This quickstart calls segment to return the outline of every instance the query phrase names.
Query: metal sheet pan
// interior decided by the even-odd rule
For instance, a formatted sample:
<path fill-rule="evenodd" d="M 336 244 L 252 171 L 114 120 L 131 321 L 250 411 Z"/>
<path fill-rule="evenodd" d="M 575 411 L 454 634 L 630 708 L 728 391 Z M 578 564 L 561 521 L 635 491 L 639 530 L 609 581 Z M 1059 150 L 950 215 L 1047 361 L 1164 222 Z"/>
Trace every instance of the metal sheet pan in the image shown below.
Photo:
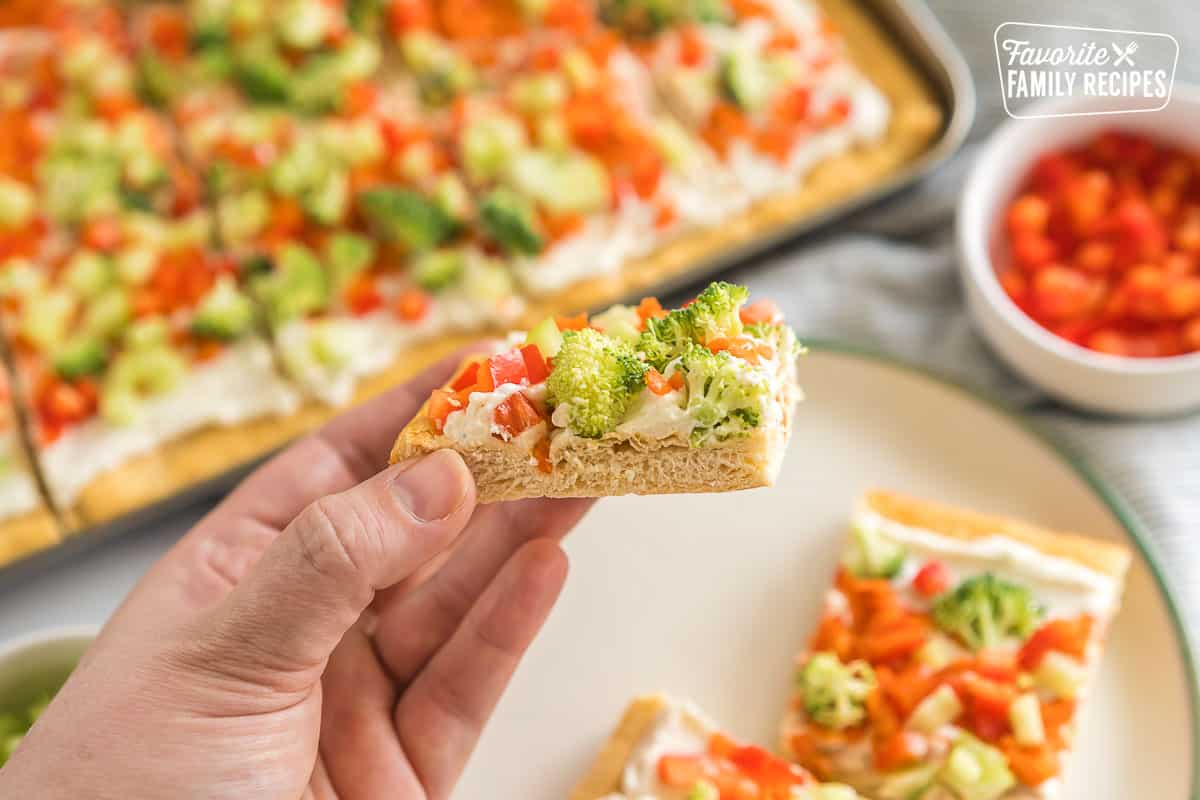
<path fill-rule="evenodd" d="M 961 147 L 974 120 L 976 99 L 973 82 L 964 58 L 932 12 L 921 0 L 859 0 L 926 80 L 943 113 L 942 128 L 933 142 L 924 152 L 867 190 L 803 217 L 745 245 L 727 249 L 654 287 L 663 295 L 699 283 L 717 273 L 810 234 L 829 228 L 832 224 L 885 199 L 916 183 L 943 163 Z M 153 526 L 178 510 L 209 501 L 224 494 L 266 456 L 189 487 L 168 498 L 117 519 L 73 533 L 59 545 L 0 568 L 0 589 L 33 578 L 40 572 L 114 538 Z"/>

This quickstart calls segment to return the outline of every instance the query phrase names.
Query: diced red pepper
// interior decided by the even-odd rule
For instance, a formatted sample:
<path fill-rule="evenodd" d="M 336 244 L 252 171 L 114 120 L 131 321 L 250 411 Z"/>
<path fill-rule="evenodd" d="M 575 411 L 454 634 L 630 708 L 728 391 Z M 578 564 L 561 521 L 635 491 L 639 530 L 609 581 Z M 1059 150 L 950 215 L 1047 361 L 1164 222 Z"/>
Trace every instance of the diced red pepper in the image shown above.
<path fill-rule="evenodd" d="M 523 345 L 520 349 L 525 365 L 528 382 L 532 385 L 540 384 L 548 377 L 550 370 L 547 362 L 537 345 L 533 344 Z"/>
<path fill-rule="evenodd" d="M 944 562 L 937 559 L 930 559 L 919 569 L 913 579 L 913 587 L 922 597 L 931 598 L 945 591 L 949 587 L 952 577 L 949 569 Z"/>
<path fill-rule="evenodd" d="M 491 356 L 486 363 L 487 371 L 495 388 L 507 384 L 520 384 L 528 380 L 528 373 L 524 356 L 521 349 L 514 349 Z"/>

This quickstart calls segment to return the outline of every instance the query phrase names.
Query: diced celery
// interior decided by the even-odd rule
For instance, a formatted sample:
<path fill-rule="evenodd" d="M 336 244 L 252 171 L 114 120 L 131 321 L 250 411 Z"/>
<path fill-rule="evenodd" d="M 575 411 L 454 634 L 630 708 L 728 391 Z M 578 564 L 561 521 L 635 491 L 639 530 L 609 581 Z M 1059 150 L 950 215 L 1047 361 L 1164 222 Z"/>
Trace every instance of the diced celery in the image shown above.
<path fill-rule="evenodd" d="M 158 255 L 153 248 L 145 246 L 139 246 L 119 251 L 114 260 L 115 272 L 120 281 L 128 285 L 139 285 L 147 281 L 153 273 L 156 267 Z"/>
<path fill-rule="evenodd" d="M 1032 693 L 1026 693 L 1019 696 L 1009 707 L 1009 716 L 1015 739 L 1020 745 L 1033 746 L 1041 745 L 1045 740 L 1045 732 L 1038 697 Z"/>
<path fill-rule="evenodd" d="M 689 789 L 686 800 L 720 800 L 720 793 L 717 787 L 711 782 L 705 779 L 700 779 Z"/>
<path fill-rule="evenodd" d="M 257 191 L 251 191 L 236 195 L 230 195 L 223 197 L 218 201 L 217 210 L 218 225 L 222 236 L 227 242 L 235 244 L 250 240 L 266 227 L 270 219 L 270 204 L 265 194 Z"/>
<path fill-rule="evenodd" d="M 453 172 L 448 172 L 439 178 L 433 192 L 435 202 L 447 216 L 461 224 L 467 221 L 471 213 L 471 198 L 468 190 L 458 175 Z"/>
<path fill-rule="evenodd" d="M 916 766 L 897 772 L 888 773 L 876 792 L 879 800 L 916 800 L 920 797 L 922 792 L 932 784 L 940 767 L 937 763 Z"/>
<path fill-rule="evenodd" d="M 576 152 L 551 152 L 531 148 L 514 155 L 507 169 L 507 178 L 514 188 L 553 212 L 583 214 L 593 213 L 606 208 L 611 196 L 609 176 L 603 164 L 591 156 Z"/>
<path fill-rule="evenodd" d="M 334 285 L 339 287 L 371 265 L 375 258 L 376 250 L 374 243 L 367 237 L 349 233 L 336 233 L 328 242 L 325 253 L 325 260 L 331 272 Z"/>
<path fill-rule="evenodd" d="M 1001 751 L 966 734 L 962 734 L 956 742 L 938 776 L 941 782 L 954 791 L 961 800 L 996 800 L 1016 784 L 1016 779 L 1009 768 L 1005 756 Z"/>
<path fill-rule="evenodd" d="M 617 304 L 591 318 L 590 324 L 608 336 L 633 343 L 639 339 L 641 334 L 640 328 L 641 318 L 633 307 Z"/>
<path fill-rule="evenodd" d="M 140 319 L 131 324 L 125 333 L 124 342 L 127 347 L 133 350 L 148 350 L 165 344 L 169 332 L 166 320 L 161 317 L 156 316 Z"/>
<path fill-rule="evenodd" d="M 442 249 L 427 252 L 418 256 L 413 263 L 412 270 L 413 279 L 423 288 L 429 291 L 438 291 L 446 288 L 455 282 L 465 271 L 466 258 L 462 250 L 450 249 Z"/>
<path fill-rule="evenodd" d="M 129 320 L 131 311 L 128 297 L 121 288 L 112 288 L 99 294 L 90 301 L 86 309 L 82 323 L 82 331 L 90 336 L 105 339 L 110 339 L 118 335 Z"/>
<path fill-rule="evenodd" d="M 1039 687 L 1052 692 L 1055 696 L 1067 699 L 1075 699 L 1086 681 L 1087 673 L 1086 667 L 1074 658 L 1057 651 L 1050 651 L 1044 655 L 1034 674 L 1035 683 Z"/>
<path fill-rule="evenodd" d="M 557 355 L 562 344 L 562 334 L 553 317 L 547 317 L 529 331 L 526 336 L 525 344 L 535 344 L 546 359 Z"/>
<path fill-rule="evenodd" d="M 462 135 L 462 157 L 464 166 L 468 174 L 474 181 L 485 182 L 499 175 L 507 166 L 515 154 L 526 146 L 525 129 L 519 120 L 504 114 L 496 114 L 478 120 L 468 125 Z"/>
<path fill-rule="evenodd" d="M 510 88 L 510 97 L 514 106 L 524 114 L 532 116 L 557 108 L 567 100 L 569 90 L 564 77 L 557 73 L 549 72 L 547 73 L 536 73 L 516 80 Z"/>
<path fill-rule="evenodd" d="M 22 310 L 20 328 L 22 335 L 42 351 L 51 351 L 64 339 L 67 328 L 75 312 L 77 304 L 74 296 L 62 290 L 51 290 L 28 298 Z"/>
<path fill-rule="evenodd" d="M 468 265 L 462 280 L 463 290 L 469 298 L 482 302 L 493 303 L 511 296 L 514 291 L 513 279 L 510 272 L 503 262 L 494 259 L 482 258 L 468 259 Z"/>
<path fill-rule="evenodd" d="M 966 655 L 966 651 L 962 648 L 949 637 L 935 632 L 927 640 L 916 653 L 917 660 L 924 665 L 935 671 L 944 667 Z"/>
<path fill-rule="evenodd" d="M 65 268 L 63 279 L 68 287 L 83 297 L 90 297 L 99 293 L 112 284 L 113 271 L 109 258 L 99 253 L 89 250 L 80 250 L 71 257 Z"/>
<path fill-rule="evenodd" d="M 43 290 L 46 284 L 45 274 L 29 260 L 22 258 L 12 258 L 0 264 L 0 296 L 24 298 L 37 293 Z"/>
<path fill-rule="evenodd" d="M 963 705 L 953 688 L 944 683 L 921 701 L 912 712 L 907 722 L 907 726 L 920 733 L 931 734 L 940 728 L 954 721 L 963 711 Z"/>
<path fill-rule="evenodd" d="M 898 573 L 907 555 L 907 550 L 902 544 L 889 538 L 881 531 L 858 524 L 854 524 L 851 531 L 851 538 L 848 549 L 843 559 L 843 563 L 855 576 L 870 578 L 890 578 Z"/>
<path fill-rule="evenodd" d="M 586 91 L 593 88 L 599 83 L 600 75 L 590 55 L 584 50 L 580 48 L 573 48 L 564 54 L 562 60 L 562 67 L 568 79 L 574 88 L 579 91 Z"/>
<path fill-rule="evenodd" d="M 304 195 L 302 202 L 305 209 L 312 218 L 326 225 L 335 225 L 344 218 L 350 202 L 350 190 L 348 174 L 339 170 L 330 170 L 322 182 Z"/>
<path fill-rule="evenodd" d="M 281 8 L 277 19 L 280 38 L 290 47 L 300 50 L 311 50 L 323 41 L 329 21 L 326 6 L 319 0 L 294 0 Z"/>

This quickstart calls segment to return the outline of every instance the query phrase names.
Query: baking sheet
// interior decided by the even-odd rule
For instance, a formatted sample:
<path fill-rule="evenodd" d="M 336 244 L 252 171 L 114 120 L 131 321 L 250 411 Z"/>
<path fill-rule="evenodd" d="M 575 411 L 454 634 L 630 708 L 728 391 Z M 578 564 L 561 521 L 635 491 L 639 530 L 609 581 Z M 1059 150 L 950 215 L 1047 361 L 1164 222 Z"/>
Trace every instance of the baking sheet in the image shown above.
<path fill-rule="evenodd" d="M 860 0 L 858 5 L 869 13 L 924 81 L 941 114 L 941 126 L 928 147 L 889 174 L 853 194 L 813 208 L 797 207 L 788 219 L 762 219 L 743 235 L 730 236 L 728 230 L 712 233 L 716 246 L 704 236 L 690 236 L 674 257 L 673 269 L 651 270 L 645 281 L 601 278 L 531 302 L 525 322 L 536 321 L 548 313 L 584 308 L 595 309 L 623 301 L 633 301 L 646 294 L 665 294 L 702 282 L 716 273 L 789 242 L 822 229 L 905 188 L 931 172 L 961 146 L 974 118 L 975 92 L 964 59 L 930 10 L 918 0 Z M 219 497 L 273 452 L 274 448 L 236 467 L 202 479 L 183 490 L 103 524 L 71 530 L 61 544 L 0 568 L 0 585 L 21 580 L 113 538 L 153 525 L 179 509 Z M 403 364 L 370 383 L 359 395 L 360 399 L 421 370 L 445 351 L 443 347 L 420 347 L 405 355 Z M 338 411 L 310 404 L 300 411 L 302 423 L 290 423 L 291 434 L 313 428 Z M 833 13 L 843 0 L 825 0 L 822 4 Z"/>

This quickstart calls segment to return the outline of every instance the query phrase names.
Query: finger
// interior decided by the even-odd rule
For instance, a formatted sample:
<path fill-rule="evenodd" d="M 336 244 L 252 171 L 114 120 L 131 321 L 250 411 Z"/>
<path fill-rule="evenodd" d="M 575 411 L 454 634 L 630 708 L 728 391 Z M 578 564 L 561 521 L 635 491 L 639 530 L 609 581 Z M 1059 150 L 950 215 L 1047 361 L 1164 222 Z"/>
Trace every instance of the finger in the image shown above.
<path fill-rule="evenodd" d="M 333 790 L 331 795 L 343 800 L 369 800 L 386 797 L 418 797 L 422 795 L 421 788 L 400 746 L 392 719 L 396 701 L 395 685 L 385 672 L 365 631 L 360 624 L 349 631 L 331 657 L 322 678 L 323 702 L 320 750 L 327 778 Z"/>
<path fill-rule="evenodd" d="M 494 708 L 529 645 L 544 622 L 562 588 L 567 572 L 566 556 L 554 541 L 541 540 L 528 543 L 510 559 L 463 621 L 459 629 L 406 690 L 395 711 L 395 721 L 401 744 L 430 798 L 448 797 Z"/>
<path fill-rule="evenodd" d="M 272 543 L 257 564 L 219 605 L 203 618 L 189 651 L 212 668 L 255 684 L 276 679 L 311 680 L 310 671 L 323 669 L 328 656 L 370 603 L 376 591 L 399 582 L 451 543 L 466 526 L 474 506 L 474 481 L 458 453 L 444 450 L 394 466 L 343 493 L 326 496 L 307 507 Z"/>
<path fill-rule="evenodd" d="M 538 499 L 481 506 L 444 566 L 409 593 L 376 604 L 380 616 L 375 639 L 380 657 L 394 679 L 401 683 L 409 682 L 459 626 L 472 606 L 510 557 L 525 544 L 537 538 L 561 539 L 578 521 L 595 501 L 583 499 L 559 500 Z"/>
<path fill-rule="evenodd" d="M 386 464 L 395 436 L 417 412 L 433 390 L 447 381 L 467 353 L 486 347 L 486 343 L 479 343 L 442 360 L 413 379 L 339 415 L 319 430 L 288 447 L 245 480 L 210 516 L 218 527 L 223 519 L 236 516 L 249 516 L 277 529 L 282 528 L 307 505 L 322 496 L 347 489 L 379 471 Z"/>

